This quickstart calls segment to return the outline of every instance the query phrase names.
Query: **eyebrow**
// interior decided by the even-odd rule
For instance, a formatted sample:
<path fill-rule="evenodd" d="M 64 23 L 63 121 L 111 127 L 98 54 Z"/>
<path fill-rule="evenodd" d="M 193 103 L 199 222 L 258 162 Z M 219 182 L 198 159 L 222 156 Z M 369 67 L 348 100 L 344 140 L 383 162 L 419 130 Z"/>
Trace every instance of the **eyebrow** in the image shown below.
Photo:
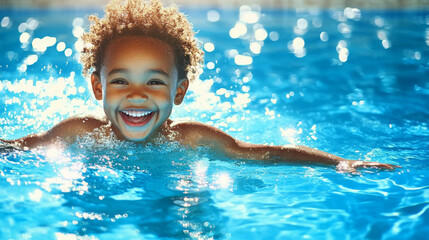
<path fill-rule="evenodd" d="M 148 74 L 152 75 L 155 74 L 159 74 L 163 75 L 167 77 L 169 77 L 169 74 L 166 72 L 160 69 L 150 69 L 144 74 Z M 109 77 L 111 75 L 117 73 L 129 74 L 130 72 L 130 71 L 124 68 L 114 68 L 116 69 L 112 69 L 108 74 Z"/>

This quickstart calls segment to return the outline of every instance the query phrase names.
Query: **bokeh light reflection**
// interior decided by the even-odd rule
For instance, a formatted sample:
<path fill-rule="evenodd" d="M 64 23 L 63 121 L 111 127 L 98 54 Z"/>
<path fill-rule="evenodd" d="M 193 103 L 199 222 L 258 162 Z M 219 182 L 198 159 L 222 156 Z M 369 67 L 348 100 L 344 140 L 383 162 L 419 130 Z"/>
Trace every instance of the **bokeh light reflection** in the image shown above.
<path fill-rule="evenodd" d="M 341 62 L 346 62 L 348 59 L 349 55 L 349 51 L 347 47 L 347 42 L 343 40 L 340 40 L 337 45 L 336 49 L 339 55 L 338 57 Z"/>
<path fill-rule="evenodd" d="M 361 13 L 360 9 L 356 8 L 354 8 L 346 7 L 344 10 L 344 16 L 349 19 L 356 20 L 354 21 L 359 21 L 361 18 Z"/>
<path fill-rule="evenodd" d="M 65 50 L 66 46 L 67 45 L 63 42 L 60 42 L 58 43 L 56 48 L 58 52 L 61 52 Z"/>
<path fill-rule="evenodd" d="M 235 64 L 242 66 L 249 65 L 251 65 L 253 61 L 253 58 L 251 56 L 247 55 L 236 55 L 234 58 Z"/>
<path fill-rule="evenodd" d="M 10 28 L 12 26 L 12 22 L 9 17 L 6 16 L 2 18 L 1 23 L 1 27 L 8 28 Z"/>
<path fill-rule="evenodd" d="M 209 42 L 208 42 L 204 44 L 204 50 L 208 52 L 213 52 L 215 49 L 215 47 L 213 43 Z"/>
<path fill-rule="evenodd" d="M 427 46 L 429 46 L 429 28 L 426 28 L 425 34 L 426 42 Z"/>
<path fill-rule="evenodd" d="M 247 28 L 245 24 L 241 22 L 239 22 L 230 30 L 229 34 L 232 39 L 238 38 L 246 34 L 247 32 Z"/>
<path fill-rule="evenodd" d="M 252 24 L 258 22 L 260 18 L 260 7 L 256 5 L 252 6 L 252 7 L 245 5 L 244 5 L 240 7 L 240 12 L 239 17 L 240 21 L 245 23 Z M 253 6 L 253 10 L 252 8 Z"/>
<path fill-rule="evenodd" d="M 250 45 L 250 50 L 255 54 L 259 54 L 261 53 L 261 49 L 262 47 L 260 43 L 256 42 L 252 42 Z"/>
<path fill-rule="evenodd" d="M 20 42 L 24 44 L 28 44 L 31 36 L 28 32 L 23 32 L 20 36 Z"/>
<path fill-rule="evenodd" d="M 220 15 L 218 11 L 214 10 L 211 10 L 207 12 L 207 20 L 210 22 L 216 22 L 220 20 Z"/>
<path fill-rule="evenodd" d="M 259 41 L 263 41 L 267 38 L 268 34 L 266 30 L 264 28 L 260 28 L 258 29 L 254 32 L 255 38 L 255 39 Z"/>
<path fill-rule="evenodd" d="M 304 48 L 305 44 L 305 43 L 304 39 L 300 37 L 297 37 L 293 39 L 292 44 L 291 42 L 288 46 L 290 51 L 294 53 L 296 57 L 301 58 L 305 56 L 306 54 L 306 49 Z"/>
<path fill-rule="evenodd" d="M 275 31 L 273 31 L 269 33 L 269 37 L 271 41 L 278 41 L 279 39 L 279 33 Z"/>
<path fill-rule="evenodd" d="M 383 18 L 378 16 L 376 16 L 374 20 L 374 24 L 379 27 L 383 27 L 385 24 L 385 22 Z"/>

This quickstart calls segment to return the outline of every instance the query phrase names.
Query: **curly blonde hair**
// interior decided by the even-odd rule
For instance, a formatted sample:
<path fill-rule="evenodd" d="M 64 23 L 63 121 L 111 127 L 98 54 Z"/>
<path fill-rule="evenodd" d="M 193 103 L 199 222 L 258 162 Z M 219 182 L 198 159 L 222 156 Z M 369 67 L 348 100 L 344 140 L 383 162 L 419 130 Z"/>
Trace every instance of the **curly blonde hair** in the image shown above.
<path fill-rule="evenodd" d="M 88 16 L 91 23 L 89 32 L 85 33 L 82 37 L 84 44 L 84 48 L 81 55 L 81 61 L 83 65 L 83 71 L 84 75 L 89 75 L 91 71 L 100 72 L 104 51 L 111 41 L 122 36 L 133 35 L 152 37 L 165 41 L 172 47 L 174 52 L 179 79 L 187 78 L 191 81 L 197 77 L 199 68 L 203 61 L 204 52 L 200 49 L 198 44 L 194 37 L 194 32 L 191 25 L 184 14 L 179 12 L 177 8 L 173 6 L 166 8 L 163 7 L 159 0 L 153 0 L 149 2 L 145 2 L 141 0 L 128 0 L 124 2 L 121 0 L 113 0 L 106 6 L 104 18 L 101 19 L 94 15 Z"/>

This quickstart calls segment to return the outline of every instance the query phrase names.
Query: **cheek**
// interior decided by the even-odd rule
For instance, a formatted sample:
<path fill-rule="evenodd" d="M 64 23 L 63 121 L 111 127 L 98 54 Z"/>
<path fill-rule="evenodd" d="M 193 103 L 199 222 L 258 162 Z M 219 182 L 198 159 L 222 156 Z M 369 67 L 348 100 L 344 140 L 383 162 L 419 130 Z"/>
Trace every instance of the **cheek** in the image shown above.
<path fill-rule="evenodd" d="M 165 105 L 171 103 L 172 97 L 172 93 L 169 91 L 155 91 L 151 93 L 152 98 L 159 104 L 161 105 Z"/>
<path fill-rule="evenodd" d="M 108 89 L 106 89 L 106 91 L 104 93 L 104 102 L 110 104 L 118 102 L 122 97 L 123 95 L 123 93 L 116 91 L 112 91 Z"/>

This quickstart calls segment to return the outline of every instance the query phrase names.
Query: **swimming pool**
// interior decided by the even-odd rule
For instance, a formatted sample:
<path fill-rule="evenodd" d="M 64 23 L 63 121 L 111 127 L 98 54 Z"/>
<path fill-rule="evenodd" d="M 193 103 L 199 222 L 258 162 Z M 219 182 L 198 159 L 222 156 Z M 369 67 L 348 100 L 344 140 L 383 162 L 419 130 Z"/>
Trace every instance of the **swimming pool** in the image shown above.
<path fill-rule="evenodd" d="M 240 10 L 200 9 L 184 9 L 193 23 L 207 53 L 201 80 L 194 84 L 184 103 L 173 111 L 172 119 L 187 118 L 215 125 L 241 140 L 267 144 L 300 144 L 316 148 L 350 159 L 371 160 L 400 165 L 404 168 L 393 172 L 362 171 L 359 176 L 337 173 L 334 168 L 224 159 L 204 149 L 188 150 L 174 144 L 163 143 L 142 148 L 132 144 L 113 140 L 99 142 L 83 139 L 67 149 L 48 149 L 29 151 L 18 151 L 2 145 L 0 155 L 0 239 L 366 239 L 424 239 L 429 233 L 429 176 L 427 158 L 429 151 L 428 109 L 429 95 L 429 11 L 378 11 L 351 9 L 316 11 L 262 10 L 256 6 L 242 6 Z M 81 68 L 77 60 L 81 44 L 78 40 L 87 23 L 85 17 L 94 11 L 48 10 L 27 10 L 13 11 L 2 9 L 0 13 L 1 25 L 0 70 L 0 137 L 10 139 L 49 129 L 52 125 L 69 116 L 90 113 L 99 114 L 100 110 L 80 73 Z"/>

